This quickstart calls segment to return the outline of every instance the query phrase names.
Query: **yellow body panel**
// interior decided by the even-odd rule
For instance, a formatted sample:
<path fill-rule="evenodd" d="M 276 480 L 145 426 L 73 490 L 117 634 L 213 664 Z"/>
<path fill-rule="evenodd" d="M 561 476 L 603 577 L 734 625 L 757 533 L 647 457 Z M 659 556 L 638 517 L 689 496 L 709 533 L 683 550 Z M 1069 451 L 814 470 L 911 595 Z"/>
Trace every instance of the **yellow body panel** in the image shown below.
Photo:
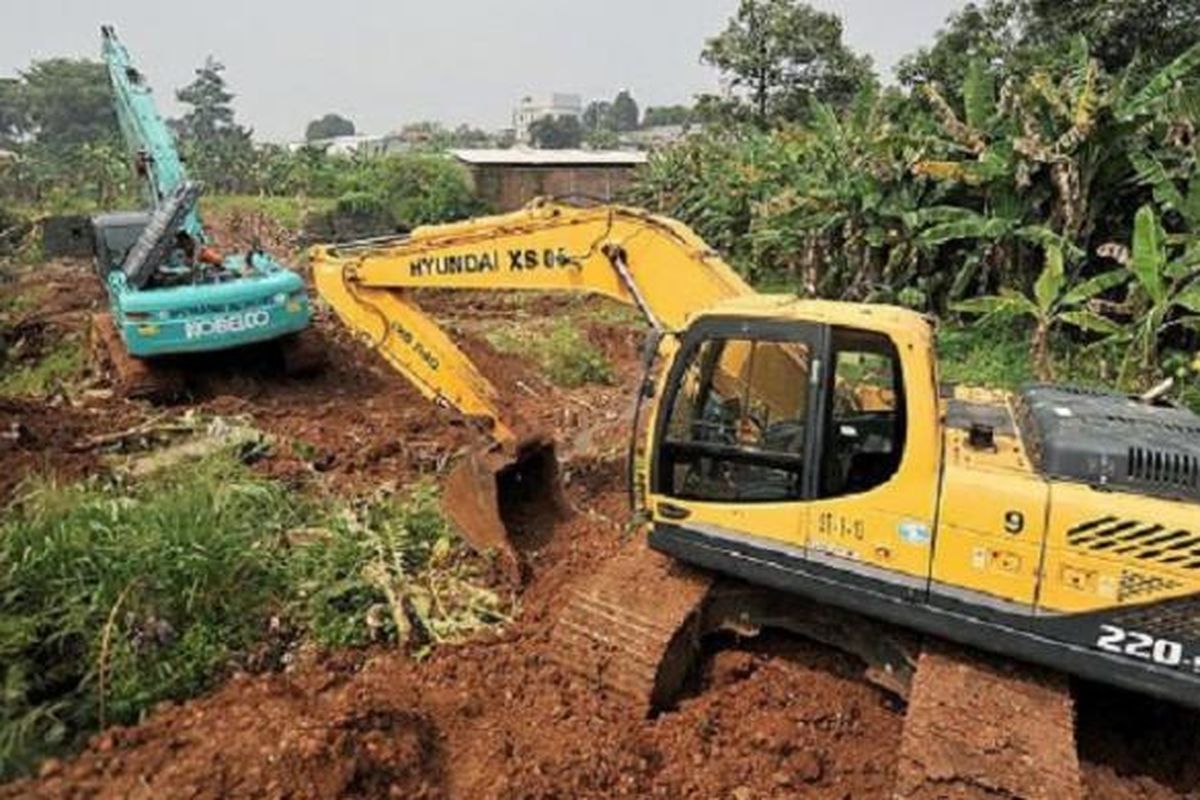
<path fill-rule="evenodd" d="M 1032 607 L 1036 599 L 1049 486 L 1025 466 L 1020 441 L 1014 436 L 997 436 L 995 453 L 969 448 L 965 431 L 951 430 L 946 434 L 946 464 L 943 477 L 936 551 L 932 573 L 933 580 L 948 586 L 959 586 Z"/>
<path fill-rule="evenodd" d="M 1200 592 L 1200 512 L 1195 504 L 1102 490 L 1078 484 L 1054 483 L 1051 489 L 1049 534 L 1047 538 L 1045 579 L 1040 597 L 1043 609 L 1075 613 L 1145 603 Z"/>

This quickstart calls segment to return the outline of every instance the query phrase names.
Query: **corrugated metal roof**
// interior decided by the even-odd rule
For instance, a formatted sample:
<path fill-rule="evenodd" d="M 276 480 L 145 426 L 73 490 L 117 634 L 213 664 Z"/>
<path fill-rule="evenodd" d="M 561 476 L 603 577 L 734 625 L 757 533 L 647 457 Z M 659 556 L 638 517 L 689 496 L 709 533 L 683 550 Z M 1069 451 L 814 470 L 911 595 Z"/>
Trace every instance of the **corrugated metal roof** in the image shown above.
<path fill-rule="evenodd" d="M 634 166 L 646 163 L 646 153 L 632 151 L 567 149 L 557 150 L 549 149 L 513 148 L 509 149 L 451 149 L 451 155 L 465 163 L 475 165 L 577 166 L 593 165 L 616 166 Z"/>

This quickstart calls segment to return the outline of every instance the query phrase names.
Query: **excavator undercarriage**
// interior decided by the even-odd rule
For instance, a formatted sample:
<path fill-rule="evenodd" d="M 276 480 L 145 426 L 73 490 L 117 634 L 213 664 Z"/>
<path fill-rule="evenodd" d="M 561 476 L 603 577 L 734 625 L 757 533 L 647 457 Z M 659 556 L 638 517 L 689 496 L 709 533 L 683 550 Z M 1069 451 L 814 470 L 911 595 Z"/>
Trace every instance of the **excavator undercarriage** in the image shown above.
<path fill-rule="evenodd" d="M 95 376 L 105 378 L 116 395 L 132 399 L 165 404 L 177 400 L 188 392 L 188 376 L 198 363 L 188 359 L 204 360 L 204 355 L 176 356 L 145 359 L 131 355 L 117 328 L 111 312 L 93 313 L 88 333 L 88 358 L 91 371 Z M 309 329 L 273 341 L 244 348 L 234 356 L 222 354 L 221 363 L 246 363 L 291 377 L 306 377 L 320 371 L 326 364 L 325 347 L 313 330 Z"/>
<path fill-rule="evenodd" d="M 844 610 L 697 570 L 652 550 L 640 538 L 632 540 L 593 577 L 570 591 L 551 634 L 552 655 L 560 666 L 649 714 L 672 706 L 702 658 L 706 638 L 721 632 L 749 638 L 769 629 L 793 633 L 853 655 L 863 664 L 863 678 L 907 706 L 894 794 L 895 800 L 985 800 L 996 797 L 1029 800 L 1082 800 L 1075 741 L 1073 700 L 1066 677 L 1037 668 L 1003 661 L 942 642 L 925 640 L 908 631 Z"/>

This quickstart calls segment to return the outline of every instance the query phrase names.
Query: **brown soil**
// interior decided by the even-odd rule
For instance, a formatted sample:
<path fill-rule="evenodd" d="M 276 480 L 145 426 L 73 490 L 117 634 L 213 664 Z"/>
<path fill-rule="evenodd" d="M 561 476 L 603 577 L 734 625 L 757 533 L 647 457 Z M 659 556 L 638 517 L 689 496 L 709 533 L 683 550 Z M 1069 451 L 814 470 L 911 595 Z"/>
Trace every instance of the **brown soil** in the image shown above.
<path fill-rule="evenodd" d="M 519 542 L 530 571 L 517 622 L 499 634 L 415 661 L 393 652 L 332 654 L 303 661 L 282 673 L 237 677 L 206 697 L 157 709 L 142 725 L 105 731 L 74 759 L 46 763 L 38 777 L 0 787 L 0 798 L 312 797 L 499 798 L 890 798 L 895 787 L 904 713 L 895 701 L 863 680 L 861 665 L 836 651 L 795 637 L 769 634 L 754 640 L 716 638 L 685 699 L 657 716 L 563 667 L 550 632 L 569 593 L 622 548 L 627 511 L 623 462 L 630 389 L 637 373 L 637 333 L 588 324 L 587 335 L 615 359 L 622 385 L 565 392 L 546 386 L 528 362 L 494 353 L 478 336 L 463 345 L 522 417 L 557 434 L 564 454 L 568 517 L 530 519 Z M 247 414 L 278 439 L 274 451 L 258 468 L 291 480 L 322 483 L 337 491 L 358 491 L 441 471 L 453 455 L 481 439 L 451 412 L 437 410 L 329 319 L 316 326 L 328 346 L 330 367 L 313 379 L 286 379 L 261 362 L 199 369 L 192 406 L 214 413 Z M 1078 703 L 1080 753 L 1086 796 L 1098 799 L 1196 797 L 1197 715 L 1106 690 L 1085 690 Z M 0 443 L 0 495 L 9 496 L 13 476 L 43 468 L 69 479 L 95 470 L 100 454 L 71 445 L 164 410 L 99 397 L 77 405 L 11 401 L 0 404 L 0 429 L 25 431 Z M 62 294 L 70 308 L 91 306 L 99 298 L 89 291 Z M 560 313 L 565 306 L 539 300 L 538 314 Z M 512 313 L 483 301 L 483 313 Z M 446 311 L 434 297 L 433 313 Z"/>

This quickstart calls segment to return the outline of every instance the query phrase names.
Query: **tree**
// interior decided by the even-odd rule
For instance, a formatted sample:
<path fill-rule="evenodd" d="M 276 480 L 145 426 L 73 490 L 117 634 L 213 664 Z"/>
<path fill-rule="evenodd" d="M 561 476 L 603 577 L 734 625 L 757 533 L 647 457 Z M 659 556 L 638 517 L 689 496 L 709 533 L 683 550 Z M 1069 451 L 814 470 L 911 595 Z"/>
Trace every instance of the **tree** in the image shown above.
<path fill-rule="evenodd" d="M 328 113 L 318 119 L 314 119 L 306 126 L 305 135 L 305 141 L 311 141 L 327 139 L 344 136 L 353 136 L 356 132 L 355 124 L 350 120 L 336 113 Z"/>
<path fill-rule="evenodd" d="M 492 145 L 493 137 L 485 130 L 473 127 L 463 122 L 452 132 L 452 143 L 453 147 L 472 148 L 486 148 Z"/>
<path fill-rule="evenodd" d="M 583 127 L 578 118 L 568 115 L 556 117 L 545 116 L 535 121 L 530 125 L 530 135 L 536 147 L 546 149 L 563 149 L 580 147 L 583 139 Z"/>
<path fill-rule="evenodd" d="M 0 145 L 10 144 L 18 138 L 28 127 L 28 121 L 22 99 L 22 87 L 19 79 L 3 78 L 0 82 Z"/>
<path fill-rule="evenodd" d="M 234 121 L 234 112 L 230 104 L 235 96 L 227 90 L 222 73 L 225 69 L 224 65 L 209 56 L 202 67 L 195 70 L 196 76 L 193 82 L 177 91 L 176 98 L 180 102 L 193 107 L 179 122 L 180 131 L 186 137 L 202 140 L 211 138 L 217 134 L 237 127 Z"/>
<path fill-rule="evenodd" d="M 965 80 L 967 66 L 979 57 L 1008 73 L 1030 74 L 1045 68 L 1069 51 L 1071 43 L 1082 35 L 1088 40 L 1091 53 L 1106 72 L 1114 73 L 1136 65 L 1134 78 L 1144 78 L 1174 60 L 1194 43 L 1200 24 L 1200 0 L 986 0 L 968 5 L 948 17 L 946 27 L 937 34 L 934 44 L 902 60 L 896 74 L 904 85 L 936 82 L 955 94 Z"/>
<path fill-rule="evenodd" d="M 237 123 L 231 105 L 234 95 L 227 88 L 223 76 L 224 66 L 210 55 L 202 67 L 197 69 L 194 81 L 176 92 L 177 99 L 192 109 L 174 124 L 195 176 L 219 191 L 232 192 L 244 188 L 248 177 L 253 174 L 256 161 L 250 131 Z"/>
<path fill-rule="evenodd" d="M 1023 44 L 1051 51 L 1079 34 L 1085 36 L 1091 44 L 1093 54 L 1107 71 L 1118 71 L 1138 61 L 1141 73 L 1147 74 L 1172 61 L 1195 43 L 1200 24 L 1200 0 L 1022 0 Z"/>
<path fill-rule="evenodd" d="M 690 107 L 682 105 L 673 105 L 658 107 L 648 107 L 645 112 L 643 120 L 643 127 L 674 126 L 688 125 L 693 121 L 694 113 Z"/>
<path fill-rule="evenodd" d="M 722 33 L 708 40 L 701 57 L 704 62 L 717 67 L 735 94 L 723 102 L 707 98 L 707 107 L 735 117 L 748 117 L 762 128 L 783 121 L 805 120 L 813 98 L 838 108 L 846 107 L 861 88 L 875 81 L 869 57 L 856 55 L 842 41 L 842 20 L 836 15 L 819 11 L 796 0 L 741 0 L 736 14 Z"/>
<path fill-rule="evenodd" d="M 989 0 L 983 4 L 968 3 L 960 10 L 952 13 L 947 19 L 945 27 L 937 33 L 934 44 L 902 59 L 897 68 L 897 76 L 901 83 L 910 86 L 936 82 L 952 94 L 957 94 L 964 81 L 968 67 L 974 61 L 980 60 L 990 64 L 1010 60 L 1016 46 L 1017 32 L 1015 25 L 1018 10 L 1016 0 Z"/>
<path fill-rule="evenodd" d="M 610 101 L 594 100 L 588 104 L 583 113 L 582 122 L 585 129 L 590 132 L 614 130 L 613 113 L 613 105 Z"/>
<path fill-rule="evenodd" d="M 10 101 L 15 100 L 16 118 L 9 121 L 16 124 L 18 132 L 33 135 L 40 143 L 57 146 L 116 140 L 119 134 L 107 69 L 99 62 L 61 58 L 32 62 L 28 69 L 20 72 L 20 87 L 9 87 Z"/>
<path fill-rule="evenodd" d="M 639 129 L 640 113 L 638 105 L 627 90 L 622 90 L 617 95 L 612 104 L 612 128 L 617 132 L 626 132 Z"/>

